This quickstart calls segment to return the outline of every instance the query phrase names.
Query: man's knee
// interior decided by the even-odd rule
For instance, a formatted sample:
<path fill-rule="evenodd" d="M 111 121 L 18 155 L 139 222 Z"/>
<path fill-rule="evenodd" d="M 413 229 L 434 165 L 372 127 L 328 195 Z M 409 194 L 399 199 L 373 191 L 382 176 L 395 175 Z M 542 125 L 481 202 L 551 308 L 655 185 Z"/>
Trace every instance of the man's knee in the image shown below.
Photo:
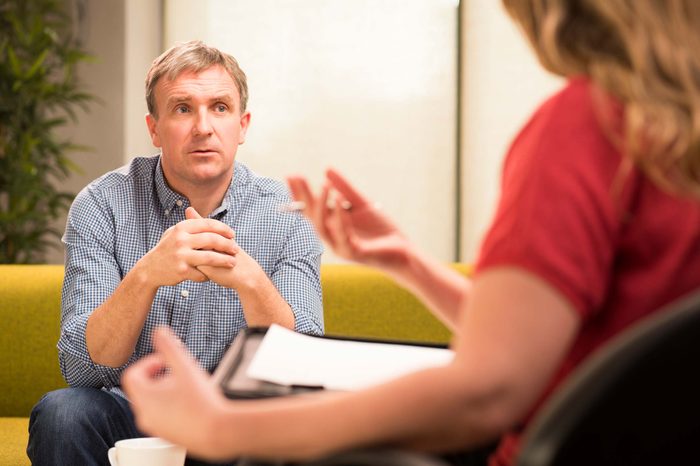
<path fill-rule="evenodd" d="M 77 427 L 97 423 L 102 419 L 108 419 L 115 409 L 119 409 L 118 403 L 111 394 L 95 388 L 66 388 L 46 393 L 33 408 L 30 418 L 30 432 L 37 427 L 50 429 L 54 432 L 65 432 Z"/>
<path fill-rule="evenodd" d="M 108 392 L 94 388 L 68 388 L 47 393 L 34 407 L 30 417 L 27 453 L 33 464 L 40 466 L 62 464 L 103 464 L 107 457 L 107 449 L 120 439 L 139 436 L 133 423 L 133 417 L 126 400 Z"/>

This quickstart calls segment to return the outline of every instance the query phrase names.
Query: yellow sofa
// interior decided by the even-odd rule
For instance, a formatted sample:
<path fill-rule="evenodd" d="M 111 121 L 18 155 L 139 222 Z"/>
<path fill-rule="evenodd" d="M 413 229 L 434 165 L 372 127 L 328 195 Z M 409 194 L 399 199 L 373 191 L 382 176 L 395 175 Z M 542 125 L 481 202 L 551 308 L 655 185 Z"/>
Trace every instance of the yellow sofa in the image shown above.
<path fill-rule="evenodd" d="M 63 267 L 55 265 L 0 265 L 0 426 L 0 465 L 30 465 L 26 453 L 28 417 L 32 407 L 45 392 L 66 386 L 59 371 L 56 344 L 59 334 L 61 284 L 63 277 Z M 426 342 L 447 343 L 450 337 L 449 331 L 410 294 L 380 273 L 364 267 L 353 265 L 327 264 L 322 266 L 322 284 L 324 296 L 324 320 L 327 334 L 355 337 L 378 338 Z M 457 270 L 466 275 L 469 267 L 461 264 L 453 264 Z"/>

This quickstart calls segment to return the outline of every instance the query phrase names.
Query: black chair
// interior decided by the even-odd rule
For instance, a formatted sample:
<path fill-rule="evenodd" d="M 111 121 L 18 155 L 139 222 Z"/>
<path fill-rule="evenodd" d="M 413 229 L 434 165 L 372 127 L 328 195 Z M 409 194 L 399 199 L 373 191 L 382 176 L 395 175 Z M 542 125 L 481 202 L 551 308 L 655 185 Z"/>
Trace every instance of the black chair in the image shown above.
<path fill-rule="evenodd" d="M 700 464 L 700 293 L 695 293 L 668 306 L 616 337 L 587 361 L 557 390 L 527 428 L 517 466 L 592 465 L 638 466 L 676 464 Z"/>

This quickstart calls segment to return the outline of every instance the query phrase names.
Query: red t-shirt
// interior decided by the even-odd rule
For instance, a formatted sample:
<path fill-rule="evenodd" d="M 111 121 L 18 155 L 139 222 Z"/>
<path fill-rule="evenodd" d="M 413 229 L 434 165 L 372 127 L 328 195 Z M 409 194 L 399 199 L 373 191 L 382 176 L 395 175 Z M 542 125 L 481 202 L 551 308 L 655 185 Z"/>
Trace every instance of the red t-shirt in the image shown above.
<path fill-rule="evenodd" d="M 608 339 L 647 314 L 700 286 L 700 201 L 666 194 L 656 187 L 637 170 L 626 172 L 621 168 L 622 155 L 606 135 L 619 134 L 621 109 L 604 100 L 587 79 L 571 79 L 565 88 L 542 105 L 515 140 L 507 156 L 503 174 L 501 198 L 494 221 L 482 245 L 476 273 L 498 266 L 517 266 L 542 278 L 566 297 L 581 318 L 580 332 L 545 393 L 543 399 L 586 357 Z M 490 465 L 509 465 L 514 463 L 521 433 L 519 429 L 504 436 L 498 449 L 491 459 Z"/>

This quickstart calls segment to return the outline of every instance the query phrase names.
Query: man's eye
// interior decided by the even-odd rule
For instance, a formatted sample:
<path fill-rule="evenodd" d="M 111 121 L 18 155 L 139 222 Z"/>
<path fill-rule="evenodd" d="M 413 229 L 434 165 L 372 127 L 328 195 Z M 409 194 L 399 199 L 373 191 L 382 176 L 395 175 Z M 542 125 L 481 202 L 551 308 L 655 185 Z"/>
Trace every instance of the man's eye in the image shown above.
<path fill-rule="evenodd" d="M 222 112 L 222 113 L 227 111 L 227 106 L 223 104 L 217 104 L 216 107 L 215 106 L 217 112 Z"/>
<path fill-rule="evenodd" d="M 186 106 L 182 105 L 175 107 L 175 112 L 178 113 L 183 114 L 181 113 L 186 113 L 188 112 L 188 108 Z"/>

